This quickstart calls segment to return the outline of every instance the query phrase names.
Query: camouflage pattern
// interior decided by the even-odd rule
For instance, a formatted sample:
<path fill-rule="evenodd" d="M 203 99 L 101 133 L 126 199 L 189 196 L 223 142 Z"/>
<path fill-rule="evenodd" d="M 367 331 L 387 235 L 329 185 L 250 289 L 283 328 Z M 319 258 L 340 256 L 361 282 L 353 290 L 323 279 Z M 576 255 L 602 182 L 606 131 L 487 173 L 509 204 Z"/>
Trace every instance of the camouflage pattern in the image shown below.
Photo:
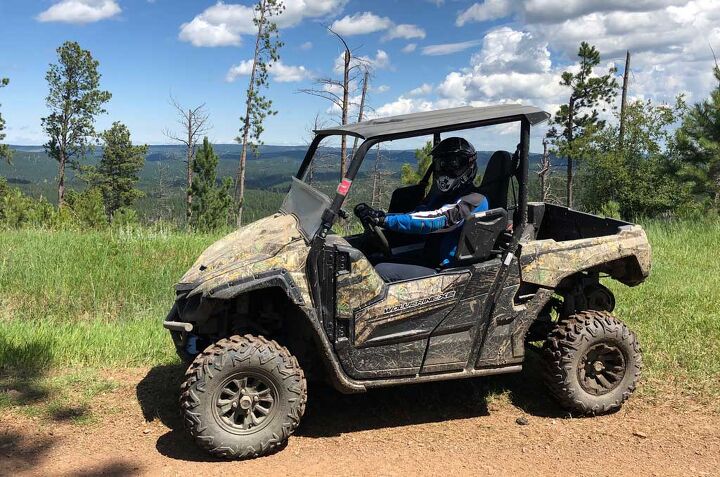
<path fill-rule="evenodd" d="M 386 285 L 386 291 L 384 298 L 355 312 L 355 345 L 361 345 L 369 338 L 377 327 L 415 317 L 421 314 L 440 309 L 456 303 L 464 286 L 470 278 L 470 271 L 450 274 L 441 274 L 416 280 L 395 283 Z"/>
<path fill-rule="evenodd" d="M 649 275 L 651 263 L 651 248 L 644 231 L 639 225 L 621 227 L 617 234 L 591 238 L 557 242 L 553 240 L 536 240 L 522 243 L 522 281 L 551 288 L 558 285 L 563 278 L 588 268 L 609 263 L 622 258 L 635 257 L 639 266 L 639 274 L 612 276 L 626 284 L 634 285 L 641 282 Z"/>
<path fill-rule="evenodd" d="M 179 285 L 188 284 L 198 284 L 191 294 L 205 293 L 226 283 L 252 277 L 258 273 L 282 269 L 286 270 L 297 286 L 306 304 L 312 304 L 305 272 L 305 266 L 309 248 L 301 236 L 297 220 L 294 216 L 285 214 L 275 214 L 247 225 L 229 234 L 212 245 L 198 258 L 193 266 L 182 278 Z"/>
<path fill-rule="evenodd" d="M 350 272 L 337 276 L 336 295 L 336 316 L 340 319 L 350 319 L 354 310 L 368 303 L 382 294 L 385 284 L 372 265 L 363 255 L 359 254 L 351 262 Z M 329 235 L 326 244 L 335 245 L 350 247 L 343 238 L 336 235 Z"/>

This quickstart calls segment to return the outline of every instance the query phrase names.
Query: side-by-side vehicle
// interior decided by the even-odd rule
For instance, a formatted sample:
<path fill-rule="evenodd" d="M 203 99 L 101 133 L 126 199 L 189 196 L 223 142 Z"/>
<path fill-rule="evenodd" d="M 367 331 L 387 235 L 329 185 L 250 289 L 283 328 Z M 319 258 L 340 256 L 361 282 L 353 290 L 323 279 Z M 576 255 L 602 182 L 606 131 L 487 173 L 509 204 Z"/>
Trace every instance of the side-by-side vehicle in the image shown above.
<path fill-rule="evenodd" d="M 179 397 L 187 428 L 199 445 L 217 457 L 246 458 L 265 454 L 282 445 L 299 425 L 307 401 L 307 377 L 322 377 L 343 393 L 358 393 L 379 387 L 519 372 L 530 348 L 537 345 L 543 359 L 547 387 L 563 406 L 575 414 L 598 414 L 618 409 L 634 390 L 641 372 L 641 354 L 635 334 L 613 314 L 614 296 L 599 280 L 606 276 L 633 287 L 644 281 L 650 272 L 650 246 L 642 227 L 614 219 L 603 218 L 552 204 L 528 201 L 528 162 L 531 127 L 548 119 L 549 113 L 528 105 L 502 105 L 489 107 L 466 107 L 403 115 L 317 131 L 278 214 L 244 226 L 208 248 L 176 285 L 176 301 L 164 325 L 170 332 L 179 355 L 190 364 Z M 394 282 L 384 280 L 373 267 L 384 256 L 401 262 L 404 255 L 431 246 L 427 236 L 402 234 L 365 224 L 364 233 L 345 237 L 333 232 L 333 224 L 348 215 L 342 208 L 369 149 L 382 142 L 424 136 L 439 138 L 452 132 L 510 123 L 519 125 L 519 145 L 515 154 L 499 150 L 492 155 L 476 188 L 489 202 L 489 209 L 464 219 L 453 266 L 433 269 L 427 276 Z M 308 175 L 322 140 L 343 134 L 361 141 L 332 199 L 309 184 Z M 409 212 L 422 201 L 432 166 L 421 183 L 394 190 L 388 212 Z"/>

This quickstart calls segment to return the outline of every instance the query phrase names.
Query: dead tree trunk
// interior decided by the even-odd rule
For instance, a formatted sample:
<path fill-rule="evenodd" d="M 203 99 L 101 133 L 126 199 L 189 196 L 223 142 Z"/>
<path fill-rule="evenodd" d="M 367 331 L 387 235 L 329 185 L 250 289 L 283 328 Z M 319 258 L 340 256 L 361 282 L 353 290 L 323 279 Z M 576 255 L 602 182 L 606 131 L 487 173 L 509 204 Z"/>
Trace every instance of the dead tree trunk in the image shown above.
<path fill-rule="evenodd" d="M 362 89 L 358 115 L 358 123 L 363 121 L 364 112 L 367 90 L 368 89 L 369 71 L 366 67 L 364 74 L 363 81 L 363 85 Z M 354 157 L 357 147 L 358 142 L 358 138 L 354 137 L 352 152 L 350 158 Z"/>
<path fill-rule="evenodd" d="M 623 80 L 621 100 L 620 121 L 619 130 L 619 145 L 621 149 L 624 148 L 625 122 L 625 118 L 627 95 L 629 82 L 630 62 L 630 54 L 629 49 L 626 54 L 625 71 L 624 70 Z"/>
<path fill-rule="evenodd" d="M 191 188 L 193 176 L 193 165 L 195 154 L 195 148 L 199 139 L 209 131 L 210 127 L 208 120 L 208 116 L 204 109 L 204 104 L 196 107 L 185 110 L 175 99 L 171 97 L 171 103 L 177 112 L 178 118 L 178 123 L 182 129 L 182 133 L 177 134 L 166 129 L 163 134 L 170 139 L 179 143 L 185 147 L 186 177 L 186 218 L 189 222 L 191 215 L 192 195 Z"/>
<path fill-rule="evenodd" d="M 567 165 L 566 204 L 568 208 L 571 208 L 573 204 L 573 182 L 574 176 L 573 165 L 573 141 L 574 137 L 573 133 L 574 111 L 575 101 L 572 97 L 568 105 L 568 116 L 567 141 L 568 145 L 567 160 Z"/>
<path fill-rule="evenodd" d="M 376 157 L 374 162 L 373 171 L 373 180 L 371 202 L 371 206 L 376 207 L 379 202 L 379 196 L 378 192 L 379 188 L 379 165 L 381 157 L 380 144 L 377 144 L 377 150 Z"/>
<path fill-rule="evenodd" d="M 548 143 L 547 139 L 543 139 L 543 153 L 541 161 L 541 168 L 537 173 L 539 177 L 540 181 L 540 185 L 541 201 L 546 203 L 549 197 L 550 185 L 549 181 L 550 165 L 550 158 L 548 148 Z"/>
<path fill-rule="evenodd" d="M 345 44 L 344 63 L 343 90 L 343 95 L 341 123 L 342 125 L 346 125 L 348 120 L 349 100 L 349 77 L 351 54 L 349 48 Z M 347 152 L 347 136 L 342 134 L 341 141 L 341 155 L 340 180 L 344 178 L 346 170 Z"/>

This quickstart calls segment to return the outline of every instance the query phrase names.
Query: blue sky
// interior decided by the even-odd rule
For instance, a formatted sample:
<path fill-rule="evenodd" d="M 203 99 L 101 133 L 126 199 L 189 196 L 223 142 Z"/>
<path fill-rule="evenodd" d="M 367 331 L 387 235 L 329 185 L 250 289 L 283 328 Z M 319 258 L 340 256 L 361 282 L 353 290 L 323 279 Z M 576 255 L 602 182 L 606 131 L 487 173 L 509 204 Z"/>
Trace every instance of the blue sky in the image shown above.
<path fill-rule="evenodd" d="M 711 45 L 720 52 L 720 2 L 713 0 L 526 0 L 415 0 L 284 0 L 288 8 L 279 21 L 284 45 L 269 93 L 280 113 L 268 121 L 264 139 L 267 144 L 304 144 L 309 126 L 318 112 L 329 122 L 336 120 L 326 101 L 299 93 L 320 77 L 337 76 L 333 66 L 341 51 L 338 43 L 323 27 L 330 24 L 343 34 L 357 55 L 368 57 L 375 66 L 369 103 L 378 116 L 469 104 L 480 105 L 502 102 L 522 102 L 554 110 L 567 94 L 557 84 L 559 74 L 569 65 L 580 41 L 586 39 L 600 48 L 605 66 L 620 60 L 628 47 L 634 52 L 631 96 L 669 102 L 680 91 L 692 100 L 705 97 L 713 85 Z M 241 63 L 251 58 L 249 1 L 129 0 L 58 0 L 16 1 L 0 0 L 3 30 L 0 39 L 0 76 L 10 77 L 11 84 L 0 92 L 1 110 L 7 122 L 7 142 L 13 144 L 40 144 L 45 141 L 39 119 L 46 114 L 44 100 L 47 90 L 44 75 L 57 47 L 65 40 L 76 40 L 99 60 L 103 87 L 114 94 L 106 115 L 98 119 L 99 130 L 118 120 L 128 124 L 136 142 L 154 144 L 167 143 L 163 130 L 174 126 L 174 112 L 168 101 L 171 93 L 184 105 L 206 104 L 213 126 L 210 136 L 214 142 L 231 142 L 237 133 L 247 84 Z M 489 136 L 476 137 L 481 149 L 494 149 L 494 142 L 506 148 L 515 141 L 515 134 L 501 128 Z"/>

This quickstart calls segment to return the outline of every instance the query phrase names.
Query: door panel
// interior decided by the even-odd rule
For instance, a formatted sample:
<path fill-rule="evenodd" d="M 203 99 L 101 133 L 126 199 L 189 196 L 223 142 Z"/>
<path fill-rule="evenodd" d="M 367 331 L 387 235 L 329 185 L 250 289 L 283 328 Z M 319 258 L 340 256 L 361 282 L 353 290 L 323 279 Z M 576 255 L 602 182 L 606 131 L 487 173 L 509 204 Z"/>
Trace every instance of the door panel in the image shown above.
<path fill-rule="evenodd" d="M 384 341 L 398 341 L 404 338 L 425 338 L 447 314 L 457 302 L 463 288 L 471 275 L 467 272 L 445 273 L 419 279 L 387 284 L 383 298 L 354 311 L 354 346 L 359 347 L 378 344 Z"/>

